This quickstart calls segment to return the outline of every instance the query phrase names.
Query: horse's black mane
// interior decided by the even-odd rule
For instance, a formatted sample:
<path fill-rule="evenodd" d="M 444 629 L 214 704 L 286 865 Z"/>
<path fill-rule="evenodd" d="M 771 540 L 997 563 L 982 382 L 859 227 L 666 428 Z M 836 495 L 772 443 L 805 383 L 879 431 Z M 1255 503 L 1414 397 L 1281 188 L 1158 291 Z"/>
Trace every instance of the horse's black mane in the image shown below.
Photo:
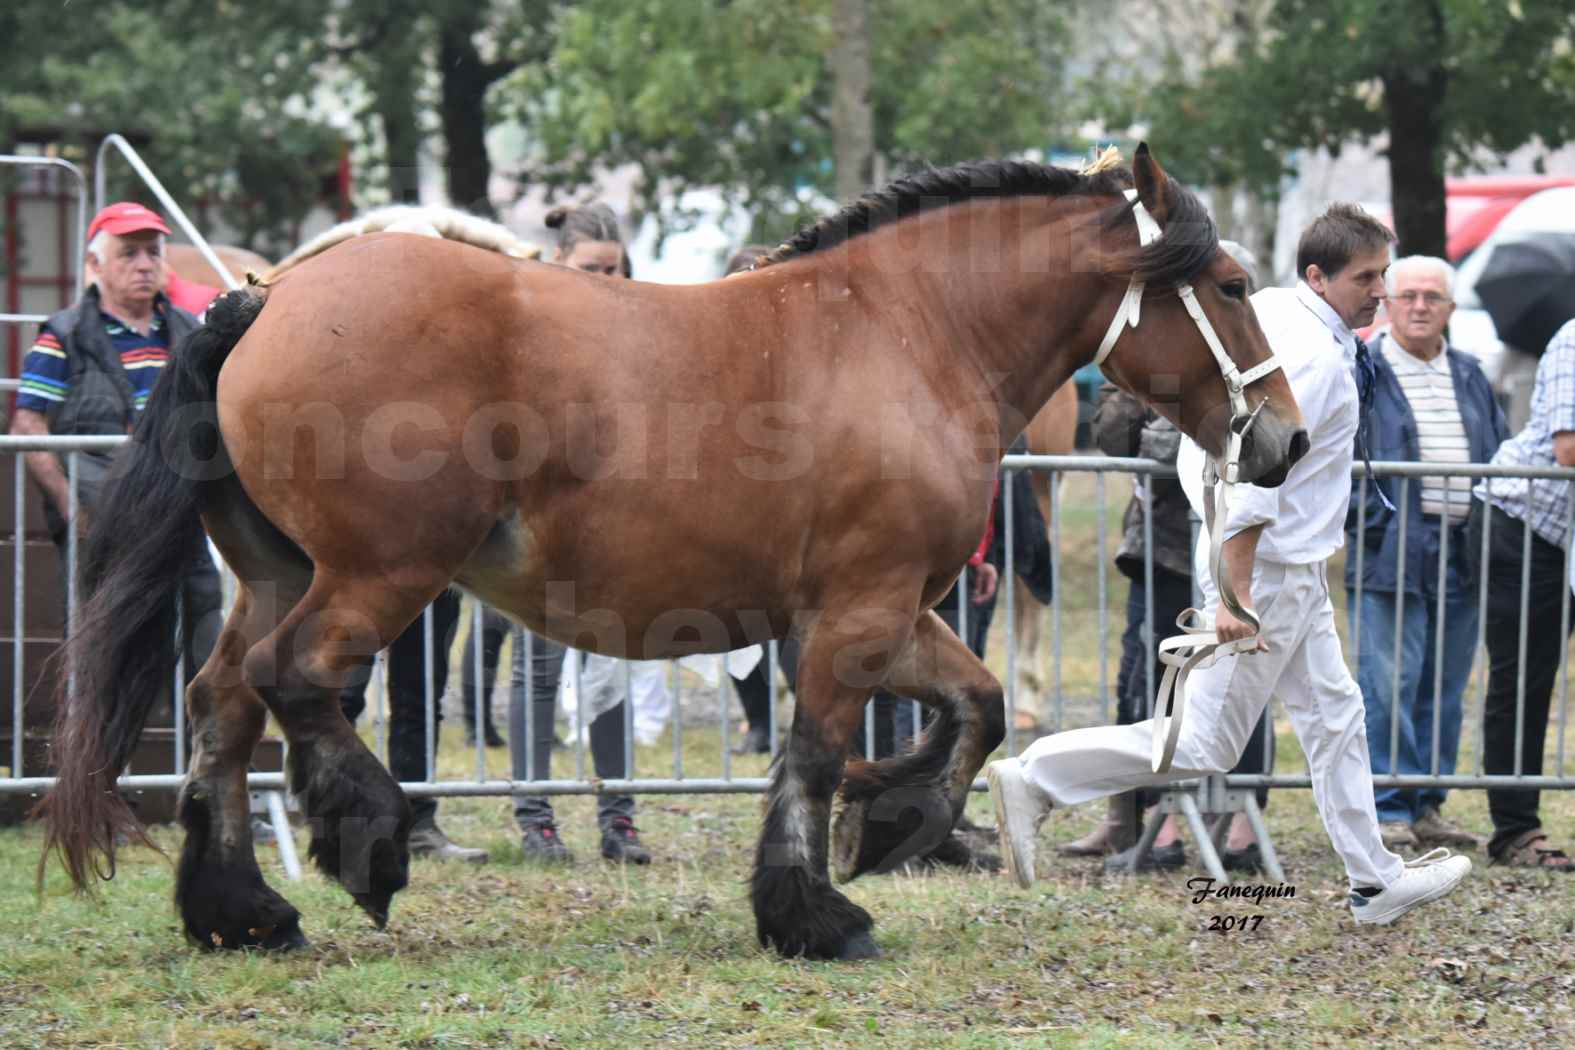
<path fill-rule="evenodd" d="M 1128 168 L 1112 167 L 1087 175 L 1063 168 L 1021 161 L 976 161 L 945 168 L 929 168 L 897 178 L 882 189 L 869 192 L 834 215 L 804 229 L 756 262 L 757 268 L 824 251 L 902 219 L 933 209 L 974 200 L 1034 195 L 1057 196 L 1080 194 L 1118 197 L 1134 182 Z M 1138 279 L 1155 284 L 1173 284 L 1191 280 L 1213 259 L 1218 247 L 1218 235 L 1211 218 L 1197 197 L 1173 180 L 1167 180 L 1166 194 L 1169 211 L 1165 237 L 1141 251 L 1131 270 Z M 1132 223 L 1132 205 L 1124 200 L 1109 209 L 1102 220 L 1105 229 Z"/>

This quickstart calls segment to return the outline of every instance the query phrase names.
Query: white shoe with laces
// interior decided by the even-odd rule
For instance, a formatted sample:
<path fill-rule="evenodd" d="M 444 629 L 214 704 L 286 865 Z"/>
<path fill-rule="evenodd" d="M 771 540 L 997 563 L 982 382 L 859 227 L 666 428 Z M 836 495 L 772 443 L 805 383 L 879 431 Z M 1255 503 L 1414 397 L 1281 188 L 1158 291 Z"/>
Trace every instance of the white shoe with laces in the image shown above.
<path fill-rule="evenodd" d="M 1352 916 L 1357 923 L 1382 925 L 1391 923 L 1413 908 L 1439 898 L 1451 891 L 1471 871 L 1471 860 L 1463 856 L 1454 856 L 1448 849 L 1438 848 L 1414 860 L 1405 862 L 1405 869 L 1399 879 L 1375 895 L 1366 897 L 1352 890 L 1349 900 Z"/>
<path fill-rule="evenodd" d="M 987 779 L 995 812 L 1001 855 L 1007 871 L 1022 888 L 1030 887 L 1035 877 L 1035 858 L 1038 830 L 1052 808 L 1049 798 L 1025 778 L 1018 759 L 1008 758 L 991 763 L 987 770 Z"/>

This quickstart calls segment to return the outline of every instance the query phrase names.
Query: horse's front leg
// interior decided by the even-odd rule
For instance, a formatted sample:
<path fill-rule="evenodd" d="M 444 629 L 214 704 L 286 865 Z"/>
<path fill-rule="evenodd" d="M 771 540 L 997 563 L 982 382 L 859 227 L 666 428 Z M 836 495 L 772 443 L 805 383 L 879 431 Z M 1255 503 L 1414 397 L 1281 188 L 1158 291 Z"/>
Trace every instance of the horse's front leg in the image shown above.
<path fill-rule="evenodd" d="M 752 882 L 752 898 L 760 942 L 789 957 L 854 960 L 877 956 L 870 915 L 831 885 L 828 870 L 828 827 L 832 797 L 841 779 L 847 750 L 872 689 L 884 676 L 913 628 L 904 616 L 873 613 L 868 603 L 858 612 L 827 611 L 802 629 L 803 644 L 799 659 L 795 717 L 787 747 L 775 766 Z"/>
<path fill-rule="evenodd" d="M 209 659 L 186 692 L 194 745 L 191 767 L 178 801 L 178 815 L 187 835 L 177 870 L 176 901 L 188 936 L 204 948 L 246 948 L 287 949 L 306 945 L 296 909 L 266 884 L 256 861 L 252 837 L 247 768 L 265 723 L 265 709 L 260 697 L 241 680 L 241 663 L 246 651 L 247 618 L 253 603 L 244 588 Z"/>
<path fill-rule="evenodd" d="M 938 615 L 929 611 L 921 619 L 883 686 L 895 692 L 918 700 L 936 712 L 915 749 L 909 754 L 873 762 L 858 761 L 848 764 L 834 834 L 835 867 L 838 878 L 845 882 L 869 871 L 887 871 L 912 858 L 926 854 L 947 836 L 960 816 L 976 774 L 1005 736 L 1003 693 L 999 682 Z"/>

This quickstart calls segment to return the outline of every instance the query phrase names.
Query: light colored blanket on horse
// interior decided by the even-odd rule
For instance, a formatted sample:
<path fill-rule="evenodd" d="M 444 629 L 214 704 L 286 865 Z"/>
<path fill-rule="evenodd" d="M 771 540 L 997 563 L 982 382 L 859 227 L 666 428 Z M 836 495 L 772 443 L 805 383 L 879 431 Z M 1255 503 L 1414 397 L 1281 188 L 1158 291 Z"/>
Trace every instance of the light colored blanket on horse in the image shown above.
<path fill-rule="evenodd" d="M 360 235 L 379 232 L 401 232 L 457 241 L 520 259 L 538 259 L 542 253 L 540 248 L 518 238 L 506 226 L 451 208 L 396 205 L 377 209 L 333 227 L 304 244 L 255 281 L 266 286 L 294 266 L 342 242 Z"/>

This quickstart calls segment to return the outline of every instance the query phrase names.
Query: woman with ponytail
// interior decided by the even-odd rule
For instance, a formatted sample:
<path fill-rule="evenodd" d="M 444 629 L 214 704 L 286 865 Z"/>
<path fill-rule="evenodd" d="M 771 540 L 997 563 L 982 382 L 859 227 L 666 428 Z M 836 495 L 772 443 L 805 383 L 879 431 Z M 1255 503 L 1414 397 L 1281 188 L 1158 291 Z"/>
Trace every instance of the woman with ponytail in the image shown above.
<path fill-rule="evenodd" d="M 514 648 L 509 730 L 514 779 L 550 779 L 556 699 L 567 650 L 586 667 L 587 655 L 522 629 Z M 560 206 L 549 212 L 544 222 L 559 238 L 550 262 L 592 274 L 629 278 L 631 269 L 616 215 L 606 204 L 594 203 L 575 208 Z M 634 821 L 635 803 L 632 795 L 601 794 L 597 797 L 602 856 L 612 862 L 650 864 L 652 853 L 642 844 Z M 522 848 L 526 860 L 565 863 L 572 857 L 559 835 L 549 797 L 524 795 L 515 797 L 515 818 L 522 832 Z M 603 779 L 622 779 L 632 775 L 624 726 L 628 695 L 590 721 L 589 742 L 596 777 Z M 531 739 L 526 740 L 526 703 L 530 704 Z M 599 667 L 585 678 L 601 676 Z M 599 662 L 610 658 L 589 656 Z"/>

